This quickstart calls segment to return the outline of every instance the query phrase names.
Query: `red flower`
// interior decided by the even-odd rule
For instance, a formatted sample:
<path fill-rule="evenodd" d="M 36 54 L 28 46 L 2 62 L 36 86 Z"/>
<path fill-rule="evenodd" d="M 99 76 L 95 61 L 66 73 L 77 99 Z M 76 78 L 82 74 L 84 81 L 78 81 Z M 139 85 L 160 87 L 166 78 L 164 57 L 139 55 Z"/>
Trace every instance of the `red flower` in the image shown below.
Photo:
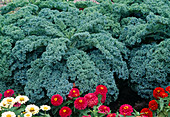
<path fill-rule="evenodd" d="M 160 97 L 160 92 L 165 92 L 165 90 L 164 89 L 160 87 L 156 87 L 153 92 L 153 96 L 157 99 L 160 99 L 157 97 Z"/>
<path fill-rule="evenodd" d="M 99 106 L 98 110 L 100 111 L 97 113 L 101 113 L 108 114 L 110 112 L 110 108 L 104 105 L 100 105 L 102 106 Z"/>
<path fill-rule="evenodd" d="M 131 114 L 133 111 L 133 109 L 131 105 L 127 104 L 124 104 L 120 106 L 119 111 L 121 115 L 131 115 Z"/>
<path fill-rule="evenodd" d="M 81 117 L 91 117 L 91 115 L 86 116 L 84 115 Z"/>
<path fill-rule="evenodd" d="M 97 95 L 100 94 L 102 95 L 107 93 L 107 91 L 108 91 L 106 86 L 102 85 L 98 85 L 96 88 L 96 91 L 95 91 Z"/>
<path fill-rule="evenodd" d="M 168 97 L 168 94 L 164 92 L 160 92 L 159 96 L 162 98 Z"/>
<path fill-rule="evenodd" d="M 87 102 L 85 98 L 84 97 L 80 97 L 78 98 L 74 101 L 74 105 L 76 109 L 80 110 L 84 110 L 87 106 Z"/>
<path fill-rule="evenodd" d="M 63 103 L 63 99 L 62 96 L 61 96 L 58 94 L 54 95 L 53 95 L 51 99 L 51 101 L 52 105 L 57 106 L 61 105 Z"/>
<path fill-rule="evenodd" d="M 151 100 L 149 103 L 149 107 L 151 110 L 155 110 L 158 109 L 158 104 L 155 100 Z"/>
<path fill-rule="evenodd" d="M 14 92 L 14 90 L 10 89 L 6 90 L 4 93 L 4 97 L 9 97 L 13 96 Z"/>
<path fill-rule="evenodd" d="M 169 107 L 170 105 L 170 100 L 168 105 Z"/>
<path fill-rule="evenodd" d="M 2 97 L 2 96 L 1 92 L 0 95 L 0 101 Z"/>
<path fill-rule="evenodd" d="M 102 102 L 103 104 L 106 100 L 106 94 L 102 94 L 101 104 Z M 93 93 L 98 97 L 99 94 L 96 92 Z"/>
<path fill-rule="evenodd" d="M 70 98 L 75 97 L 81 96 L 80 95 L 79 89 L 75 88 L 74 88 L 70 90 L 68 97 L 72 97 Z"/>
<path fill-rule="evenodd" d="M 92 107 L 98 104 L 98 97 L 93 93 L 89 93 L 85 95 L 84 98 L 86 99 L 88 107 L 94 108 Z"/>
<path fill-rule="evenodd" d="M 68 117 L 72 114 L 72 110 L 68 107 L 65 106 L 63 107 L 59 110 L 59 115 L 62 117 Z"/>
<path fill-rule="evenodd" d="M 153 117 L 153 114 L 151 110 L 148 109 L 150 108 L 143 108 L 140 113 L 144 113 L 142 114 L 141 115 L 149 117 Z"/>
<path fill-rule="evenodd" d="M 116 114 L 114 113 L 110 114 L 108 114 L 107 117 L 116 117 Z"/>
<path fill-rule="evenodd" d="M 166 89 L 165 90 L 170 93 L 170 86 L 166 87 Z"/>
<path fill-rule="evenodd" d="M 16 103 L 12 106 L 16 107 L 20 107 L 21 105 L 21 103 L 17 103 L 19 102 Z"/>

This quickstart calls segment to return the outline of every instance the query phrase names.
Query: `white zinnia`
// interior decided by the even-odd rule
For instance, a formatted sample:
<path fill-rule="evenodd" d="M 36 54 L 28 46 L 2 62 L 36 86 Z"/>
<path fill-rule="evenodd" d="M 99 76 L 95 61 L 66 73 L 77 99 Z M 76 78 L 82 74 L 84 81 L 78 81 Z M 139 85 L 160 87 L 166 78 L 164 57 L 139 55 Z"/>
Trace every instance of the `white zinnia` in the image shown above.
<path fill-rule="evenodd" d="M 24 117 L 32 117 L 32 113 L 30 112 L 28 112 L 24 114 Z"/>
<path fill-rule="evenodd" d="M 2 116 L 0 117 L 16 117 L 15 113 L 10 111 L 2 113 Z"/>
<path fill-rule="evenodd" d="M 47 111 L 51 109 L 51 107 L 47 105 L 43 105 L 39 107 L 41 108 L 40 109 L 44 110 L 42 111 Z"/>
<path fill-rule="evenodd" d="M 30 99 L 26 96 L 18 95 L 20 96 L 18 96 L 15 98 L 16 102 L 21 103 L 19 104 L 24 104 Z"/>
<path fill-rule="evenodd" d="M 31 105 L 27 105 L 27 107 L 25 109 L 26 112 L 30 112 L 34 115 L 38 113 L 39 111 L 39 107 L 33 104 L 29 104 Z"/>
<path fill-rule="evenodd" d="M 9 108 L 13 107 L 13 106 L 15 103 L 16 102 L 14 98 L 12 97 L 6 97 L 8 98 L 4 98 L 1 102 L 2 107 L 8 108 L 9 106 Z"/>

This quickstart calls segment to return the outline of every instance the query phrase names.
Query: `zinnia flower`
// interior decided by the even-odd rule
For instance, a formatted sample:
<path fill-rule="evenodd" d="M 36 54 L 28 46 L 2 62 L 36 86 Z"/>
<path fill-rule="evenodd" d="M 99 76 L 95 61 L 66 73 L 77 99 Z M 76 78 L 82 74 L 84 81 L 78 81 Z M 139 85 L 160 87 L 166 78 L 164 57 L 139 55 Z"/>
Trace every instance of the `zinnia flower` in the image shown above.
<path fill-rule="evenodd" d="M 2 116 L 0 117 L 16 117 L 15 113 L 10 111 L 9 111 L 2 113 Z"/>
<path fill-rule="evenodd" d="M 57 106 L 61 105 L 63 103 L 63 99 L 62 96 L 61 96 L 58 94 L 54 95 L 53 95 L 51 99 L 51 101 L 52 105 Z"/>
<path fill-rule="evenodd" d="M 84 115 L 81 117 L 91 117 L 91 115 L 86 116 Z"/>
<path fill-rule="evenodd" d="M 170 86 L 168 86 L 168 88 L 167 86 L 165 90 L 169 93 L 170 93 Z"/>
<path fill-rule="evenodd" d="M 110 114 L 108 114 L 107 117 L 116 117 L 116 114 L 114 113 Z"/>
<path fill-rule="evenodd" d="M 51 107 L 47 105 L 43 105 L 39 107 L 41 108 L 40 109 L 44 110 L 42 111 L 47 111 L 51 109 Z"/>
<path fill-rule="evenodd" d="M 168 94 L 164 92 L 160 92 L 159 96 L 162 98 L 168 97 Z"/>
<path fill-rule="evenodd" d="M 28 112 L 24 114 L 24 117 L 32 117 L 32 113 Z"/>
<path fill-rule="evenodd" d="M 27 107 L 25 109 L 26 112 L 29 112 L 33 114 L 34 115 L 38 113 L 39 111 L 39 107 L 33 104 L 29 104 L 31 105 L 27 105 Z"/>
<path fill-rule="evenodd" d="M 30 99 L 26 96 L 24 96 L 20 95 L 15 98 L 15 100 L 19 103 L 24 104 Z"/>
<path fill-rule="evenodd" d="M 65 106 L 63 107 L 59 110 L 59 115 L 62 117 L 68 117 L 72 114 L 72 110 L 68 107 Z"/>
<path fill-rule="evenodd" d="M 143 115 L 141 116 L 153 117 L 153 114 L 151 110 L 148 109 L 150 108 L 143 108 L 140 113 L 144 113 L 140 115 Z"/>
<path fill-rule="evenodd" d="M 68 96 L 72 98 L 72 97 L 76 97 L 80 96 L 80 94 L 79 89 L 75 88 L 71 89 Z"/>
<path fill-rule="evenodd" d="M 0 101 L 2 97 L 2 96 L 1 92 L 0 95 Z"/>
<path fill-rule="evenodd" d="M 106 94 L 102 94 L 101 104 L 102 102 L 103 104 L 106 100 Z M 93 93 L 98 97 L 99 94 L 96 92 Z M 101 95 L 101 94 L 100 93 L 100 95 Z"/>
<path fill-rule="evenodd" d="M 93 106 L 97 105 L 98 103 L 98 97 L 93 93 L 89 93 L 85 95 L 84 98 L 85 98 L 87 102 L 87 106 L 93 108 Z"/>
<path fill-rule="evenodd" d="M 132 115 L 131 112 L 132 114 L 133 110 L 132 106 L 127 104 L 125 104 L 121 105 L 121 107 L 119 109 L 120 114 L 123 115 Z"/>
<path fill-rule="evenodd" d="M 108 91 L 106 86 L 102 85 L 98 85 L 96 88 L 96 91 L 95 92 L 97 95 L 100 94 L 102 95 L 107 93 L 107 91 Z"/>
<path fill-rule="evenodd" d="M 74 105 L 76 109 L 80 110 L 84 110 L 87 106 L 87 102 L 85 98 L 84 97 L 80 97 L 78 98 L 74 101 Z"/>
<path fill-rule="evenodd" d="M 155 100 L 151 100 L 149 103 L 149 107 L 151 110 L 155 110 L 158 109 L 158 104 Z"/>
<path fill-rule="evenodd" d="M 104 105 L 100 105 L 102 106 L 99 106 L 98 110 L 100 111 L 97 113 L 101 113 L 108 114 L 110 112 L 110 108 Z"/>
<path fill-rule="evenodd" d="M 159 99 L 158 97 L 160 97 L 160 92 L 165 92 L 165 90 L 164 89 L 160 87 L 156 87 L 153 92 L 153 94 L 154 98 Z"/>
<path fill-rule="evenodd" d="M 10 89 L 6 90 L 4 93 L 4 97 L 9 97 L 13 96 L 14 92 L 14 90 Z"/>
<path fill-rule="evenodd" d="M 8 98 L 4 98 L 1 102 L 2 107 L 9 108 L 13 107 L 13 106 L 15 103 L 15 99 L 12 97 L 6 97 Z"/>

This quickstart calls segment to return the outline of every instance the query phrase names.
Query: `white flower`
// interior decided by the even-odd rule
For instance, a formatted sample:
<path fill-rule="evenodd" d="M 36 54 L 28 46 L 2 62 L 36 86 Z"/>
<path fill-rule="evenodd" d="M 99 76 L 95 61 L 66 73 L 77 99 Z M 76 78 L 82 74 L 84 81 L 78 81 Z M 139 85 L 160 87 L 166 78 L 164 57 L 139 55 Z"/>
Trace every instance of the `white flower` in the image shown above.
<path fill-rule="evenodd" d="M 2 113 L 2 116 L 0 117 L 16 117 L 15 113 L 10 111 Z"/>
<path fill-rule="evenodd" d="M 16 102 L 21 103 L 19 104 L 24 104 L 30 99 L 26 96 L 18 95 L 20 96 L 18 96 L 15 98 Z"/>
<path fill-rule="evenodd" d="M 26 112 L 30 112 L 34 115 L 38 113 L 39 111 L 39 107 L 33 104 L 29 104 L 31 105 L 27 105 L 27 107 L 25 109 Z"/>
<path fill-rule="evenodd" d="M 51 107 L 47 105 L 43 105 L 39 107 L 44 111 L 47 111 L 51 109 Z"/>
<path fill-rule="evenodd" d="M 1 102 L 2 107 L 9 108 L 13 107 L 13 106 L 15 103 L 15 99 L 12 97 L 6 97 L 8 98 L 4 98 Z"/>
<path fill-rule="evenodd" d="M 24 117 L 32 117 L 32 113 L 30 112 L 28 112 L 24 114 Z"/>

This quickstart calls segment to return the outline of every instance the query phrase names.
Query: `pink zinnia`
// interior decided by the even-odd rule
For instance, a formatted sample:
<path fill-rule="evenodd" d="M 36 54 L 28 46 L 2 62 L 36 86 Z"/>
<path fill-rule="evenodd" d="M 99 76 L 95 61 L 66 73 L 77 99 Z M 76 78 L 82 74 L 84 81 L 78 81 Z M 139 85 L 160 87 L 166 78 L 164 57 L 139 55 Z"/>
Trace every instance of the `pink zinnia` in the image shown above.
<path fill-rule="evenodd" d="M 120 107 L 119 111 L 121 115 L 133 115 L 131 114 L 133 111 L 133 109 L 131 105 L 125 104 Z"/>
<path fill-rule="evenodd" d="M 80 96 L 80 94 L 79 89 L 75 88 L 74 88 L 70 90 L 68 97 L 73 98 L 71 97 L 76 97 Z"/>
<path fill-rule="evenodd" d="M 104 105 L 100 105 L 102 106 L 99 106 L 98 110 L 100 111 L 97 113 L 101 113 L 108 114 L 110 112 L 110 108 Z"/>
<path fill-rule="evenodd" d="M 107 91 L 108 91 L 106 86 L 102 85 L 98 85 L 96 88 L 96 91 L 95 91 L 97 95 L 100 94 L 102 95 L 107 93 Z"/>
<path fill-rule="evenodd" d="M 74 105 L 76 109 L 80 110 L 84 110 L 87 106 L 87 102 L 85 98 L 84 97 L 80 97 L 78 98 L 74 101 Z"/>
<path fill-rule="evenodd" d="M 63 107 L 59 110 L 59 115 L 62 117 L 68 117 L 72 114 L 72 110 L 68 107 L 65 106 Z"/>
<path fill-rule="evenodd" d="M 0 95 L 0 101 L 2 97 L 2 96 L 1 92 Z"/>
<path fill-rule="evenodd" d="M 116 117 L 116 114 L 114 113 L 110 114 L 108 114 L 107 117 Z"/>
<path fill-rule="evenodd" d="M 94 108 L 92 107 L 98 104 L 98 97 L 93 93 L 89 93 L 85 95 L 84 98 L 86 99 L 88 107 Z"/>
<path fill-rule="evenodd" d="M 51 99 L 51 101 L 52 105 L 57 106 L 61 105 L 63 103 L 63 99 L 62 96 L 61 96 L 58 94 L 54 95 L 53 95 Z"/>
<path fill-rule="evenodd" d="M 17 103 L 19 102 L 16 103 L 12 106 L 16 107 L 20 107 L 21 105 L 21 103 Z"/>
<path fill-rule="evenodd" d="M 4 97 L 9 97 L 13 96 L 14 92 L 14 90 L 10 89 L 6 90 L 4 93 Z"/>

